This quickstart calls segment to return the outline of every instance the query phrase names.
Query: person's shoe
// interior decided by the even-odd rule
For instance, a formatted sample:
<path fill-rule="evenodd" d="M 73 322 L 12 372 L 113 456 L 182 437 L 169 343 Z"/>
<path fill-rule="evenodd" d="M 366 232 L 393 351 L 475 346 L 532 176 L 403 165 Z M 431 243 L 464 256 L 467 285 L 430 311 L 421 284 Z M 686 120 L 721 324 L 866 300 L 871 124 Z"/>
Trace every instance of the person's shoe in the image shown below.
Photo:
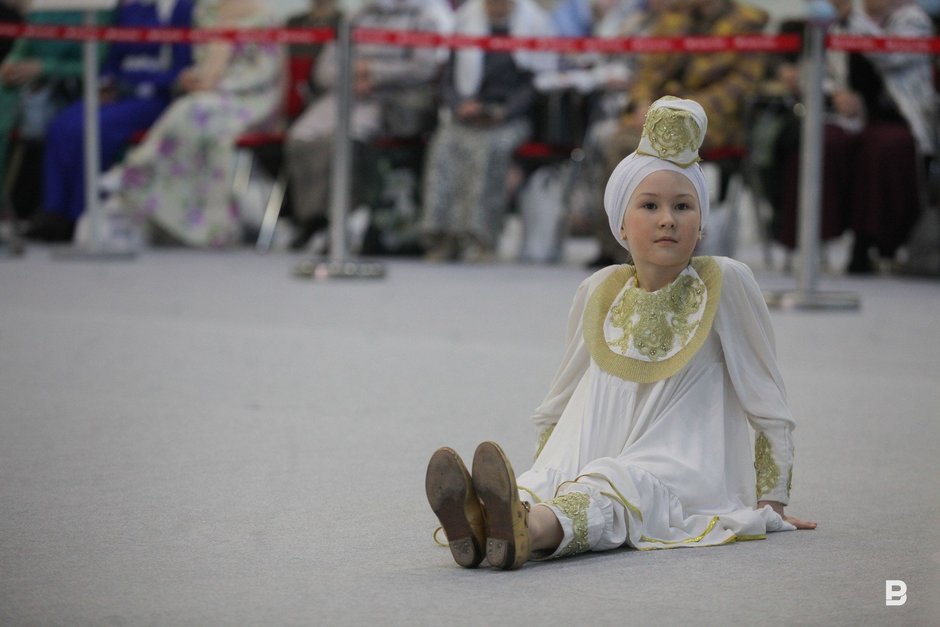
<path fill-rule="evenodd" d="M 294 232 L 294 236 L 291 241 L 289 247 L 293 251 L 301 251 L 305 249 L 312 238 L 318 233 L 326 229 L 329 223 L 325 217 L 321 216 L 313 216 L 315 217 L 299 222 Z"/>
<path fill-rule="evenodd" d="M 425 260 L 433 263 L 457 261 L 459 259 L 460 251 L 457 240 L 454 237 L 446 235 L 433 238 L 424 255 Z"/>
<path fill-rule="evenodd" d="M 870 275 L 875 273 L 875 267 L 869 256 L 855 255 L 851 259 L 846 269 L 846 273 L 852 275 Z"/>
<path fill-rule="evenodd" d="M 496 260 L 496 254 L 491 248 L 485 245 L 478 239 L 472 236 L 466 238 L 461 242 L 459 255 L 461 260 L 465 262 L 479 264 L 490 263 Z"/>
<path fill-rule="evenodd" d="M 70 242 L 72 240 L 75 228 L 75 224 L 62 215 L 54 213 L 39 213 L 34 217 L 24 233 L 24 237 L 30 240 L 54 243 Z"/>
<path fill-rule="evenodd" d="M 472 476 L 474 487 L 486 513 L 486 558 L 492 567 L 508 570 L 520 568 L 531 556 L 528 526 L 528 504 L 519 499 L 514 473 L 507 457 L 500 447 L 494 442 L 483 442 L 477 447 L 473 461 Z"/>
<path fill-rule="evenodd" d="M 430 506 L 439 520 L 447 537 L 450 550 L 456 563 L 465 568 L 475 568 L 482 562 L 484 555 L 484 534 L 485 526 L 484 513 L 474 488 L 470 474 L 456 452 L 452 448 L 444 447 L 435 451 L 428 464 L 426 476 L 426 493 Z"/>

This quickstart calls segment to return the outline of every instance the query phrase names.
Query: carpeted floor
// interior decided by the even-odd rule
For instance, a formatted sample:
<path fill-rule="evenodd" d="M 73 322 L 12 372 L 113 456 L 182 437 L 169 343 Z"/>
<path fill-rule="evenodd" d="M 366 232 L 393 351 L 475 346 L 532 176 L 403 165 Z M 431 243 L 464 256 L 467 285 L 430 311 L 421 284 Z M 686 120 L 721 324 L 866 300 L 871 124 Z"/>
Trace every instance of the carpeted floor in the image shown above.
<path fill-rule="evenodd" d="M 480 439 L 501 441 L 519 471 L 531 457 L 534 434 L 526 418 L 543 396 L 560 357 L 569 299 L 586 273 L 580 266 L 437 266 L 407 261 L 389 261 L 386 280 L 316 283 L 292 278 L 293 256 L 152 250 L 127 263 L 55 261 L 44 248 L 32 248 L 25 258 L 0 260 L 0 624 L 7 625 L 878 625 L 940 624 L 940 462 L 940 283 L 892 277 L 825 279 L 823 288 L 853 290 L 863 298 L 860 312 L 774 311 L 780 362 L 798 423 L 792 514 L 819 520 L 819 529 L 713 549 L 640 552 L 623 550 L 528 566 L 515 573 L 461 570 L 431 538 L 436 522 L 423 497 L 424 466 L 432 450 L 446 443 L 469 457 Z M 906 581 L 906 605 L 885 607 L 885 580 Z M 792 288 L 794 280 L 757 269 L 766 288 Z"/>

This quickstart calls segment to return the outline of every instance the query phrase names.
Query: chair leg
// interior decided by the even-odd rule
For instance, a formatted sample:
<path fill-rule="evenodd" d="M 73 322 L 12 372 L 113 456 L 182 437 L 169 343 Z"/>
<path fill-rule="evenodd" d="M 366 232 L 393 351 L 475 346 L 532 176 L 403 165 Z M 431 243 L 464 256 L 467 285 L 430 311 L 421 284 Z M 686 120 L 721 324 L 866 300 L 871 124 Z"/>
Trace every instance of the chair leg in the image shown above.
<path fill-rule="evenodd" d="M 247 193 L 254 164 L 254 156 L 250 150 L 237 150 L 235 156 L 235 164 L 231 187 L 236 198 L 243 198 Z"/>
<path fill-rule="evenodd" d="M 267 201 L 256 246 L 256 251 L 263 254 L 269 251 L 271 247 L 275 233 L 275 229 L 283 203 L 286 190 L 287 178 L 285 171 L 282 170 L 279 174 L 273 185 Z"/>

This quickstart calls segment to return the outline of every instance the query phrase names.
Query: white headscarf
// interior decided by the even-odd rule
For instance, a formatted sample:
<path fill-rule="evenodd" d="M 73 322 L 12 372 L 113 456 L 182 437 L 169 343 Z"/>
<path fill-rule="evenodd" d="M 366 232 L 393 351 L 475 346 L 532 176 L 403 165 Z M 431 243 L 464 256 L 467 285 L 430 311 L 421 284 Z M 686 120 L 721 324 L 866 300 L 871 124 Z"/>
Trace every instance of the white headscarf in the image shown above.
<path fill-rule="evenodd" d="M 676 172 L 684 176 L 692 183 L 698 197 L 703 229 L 709 213 L 709 196 L 704 174 L 700 166 L 698 153 L 707 129 L 707 117 L 701 106 L 695 101 L 666 96 L 653 103 L 647 113 L 639 146 L 636 151 L 625 158 L 619 163 L 608 180 L 604 196 L 604 206 L 609 218 L 610 229 L 621 246 L 627 249 L 627 244 L 620 235 L 627 204 L 639 184 L 652 173 L 663 170 Z"/>
<path fill-rule="evenodd" d="M 509 18 L 509 34 L 518 37 L 540 37 L 553 36 L 555 32 L 548 14 L 532 0 L 512 0 L 514 5 Z M 459 49 L 456 54 L 455 85 L 458 93 L 465 98 L 476 94 L 482 80 L 484 50 L 477 48 Z M 484 0 L 469 0 L 457 11 L 455 32 L 463 35 L 480 36 L 488 35 L 490 27 L 485 7 Z M 555 69 L 557 65 L 557 54 L 549 52 L 536 52 L 525 50 L 513 51 L 513 58 L 519 66 L 535 73 Z"/>

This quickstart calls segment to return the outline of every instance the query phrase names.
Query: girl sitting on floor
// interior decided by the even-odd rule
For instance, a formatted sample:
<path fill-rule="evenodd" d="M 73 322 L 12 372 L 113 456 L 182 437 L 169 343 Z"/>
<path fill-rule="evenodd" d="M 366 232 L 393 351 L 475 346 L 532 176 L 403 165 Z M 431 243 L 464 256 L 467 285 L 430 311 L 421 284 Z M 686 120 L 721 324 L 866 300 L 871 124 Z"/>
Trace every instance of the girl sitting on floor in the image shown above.
<path fill-rule="evenodd" d="M 472 476 L 454 450 L 444 447 L 434 453 L 427 468 L 425 493 L 445 532 L 456 563 L 473 568 L 485 559 L 496 569 L 516 569 L 531 558 L 559 557 L 626 546 L 641 549 L 707 546 L 764 538 L 767 532 L 815 528 L 817 524 L 783 514 L 789 499 L 793 460 L 793 423 L 776 361 L 771 321 L 760 289 L 747 266 L 726 257 L 692 257 L 708 215 L 709 196 L 698 155 L 708 121 L 700 104 L 666 96 L 649 107 L 638 149 L 616 167 L 606 187 L 604 203 L 613 234 L 632 255 L 632 263 L 603 268 L 580 285 L 571 308 L 566 351 L 550 391 L 533 418 L 541 433 L 534 466 L 516 478 L 505 452 L 494 442 L 482 442 L 474 453 Z M 750 427 L 756 432 L 753 448 Z"/>

